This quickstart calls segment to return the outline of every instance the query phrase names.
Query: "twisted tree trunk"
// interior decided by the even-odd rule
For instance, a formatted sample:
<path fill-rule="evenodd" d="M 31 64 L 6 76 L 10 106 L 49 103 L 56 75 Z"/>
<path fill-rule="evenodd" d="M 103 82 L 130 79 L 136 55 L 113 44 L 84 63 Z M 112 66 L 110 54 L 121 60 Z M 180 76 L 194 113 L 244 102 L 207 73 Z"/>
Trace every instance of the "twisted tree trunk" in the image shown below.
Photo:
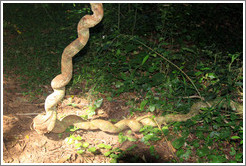
<path fill-rule="evenodd" d="M 54 91 L 53 93 L 46 98 L 45 105 L 45 109 L 46 113 L 45 115 L 41 114 L 34 118 L 33 122 L 33 126 L 36 131 L 41 134 L 44 133 L 52 131 L 55 125 L 57 116 L 56 114 L 57 108 L 57 103 L 62 100 L 65 94 L 65 86 L 68 84 L 72 77 L 73 66 L 72 63 L 72 57 L 78 53 L 86 44 L 89 38 L 89 28 L 93 27 L 99 23 L 102 20 L 103 16 L 103 5 L 100 3 L 91 3 L 91 7 L 93 12 L 93 15 L 87 15 L 85 16 L 79 21 L 77 29 L 78 33 L 78 38 L 75 40 L 65 48 L 62 55 L 61 66 L 61 74 L 57 76 L 52 80 L 51 85 Z"/>

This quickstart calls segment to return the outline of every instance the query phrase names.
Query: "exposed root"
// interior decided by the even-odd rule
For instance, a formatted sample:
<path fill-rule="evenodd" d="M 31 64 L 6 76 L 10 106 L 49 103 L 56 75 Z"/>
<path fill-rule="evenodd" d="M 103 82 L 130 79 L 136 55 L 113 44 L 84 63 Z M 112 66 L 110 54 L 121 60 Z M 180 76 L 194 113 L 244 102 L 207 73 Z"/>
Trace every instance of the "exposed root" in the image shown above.
<path fill-rule="evenodd" d="M 137 132 L 145 125 L 154 126 L 160 126 L 167 123 L 181 121 L 185 121 L 193 117 L 198 114 L 202 108 L 205 108 L 209 106 L 204 102 L 198 102 L 194 104 L 193 104 L 191 108 L 189 113 L 185 114 L 167 114 L 169 115 L 155 117 L 153 120 L 152 115 L 147 115 L 133 119 L 125 119 L 118 122 L 114 124 L 108 121 L 99 119 L 95 120 L 87 121 L 83 120 L 81 117 L 74 115 L 69 115 L 65 117 L 61 120 L 56 120 L 56 124 L 52 131 L 52 132 L 57 133 L 61 133 L 65 131 L 70 125 L 72 125 L 80 129 L 87 130 L 101 130 L 105 132 L 112 133 L 118 133 L 126 129 L 130 128 L 132 131 Z M 235 103 L 235 102 L 231 101 L 230 106 L 232 110 L 239 111 L 243 111 L 239 109 L 242 109 L 241 105 Z M 219 101 L 218 100 L 210 101 L 211 105 L 215 104 Z M 224 104 L 223 107 L 226 107 L 226 104 Z"/>

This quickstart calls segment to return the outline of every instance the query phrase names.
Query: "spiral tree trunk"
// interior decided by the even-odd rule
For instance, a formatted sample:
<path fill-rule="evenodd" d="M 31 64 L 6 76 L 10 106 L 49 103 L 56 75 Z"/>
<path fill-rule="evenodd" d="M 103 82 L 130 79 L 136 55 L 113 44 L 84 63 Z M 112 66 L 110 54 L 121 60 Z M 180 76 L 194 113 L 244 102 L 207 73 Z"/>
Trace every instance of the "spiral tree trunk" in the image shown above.
<path fill-rule="evenodd" d="M 89 38 L 89 28 L 91 28 L 98 24 L 102 19 L 103 17 L 103 5 L 100 3 L 91 3 L 91 7 L 93 12 L 93 15 L 87 15 L 85 16 L 79 21 L 77 29 L 78 34 L 78 38 L 75 40 L 65 48 L 62 55 L 61 66 L 61 74 L 57 76 L 52 80 L 51 85 L 54 91 L 53 93 L 46 98 L 45 104 L 45 108 L 46 114 L 44 115 L 41 114 L 34 118 L 33 122 L 33 126 L 36 131 L 41 134 L 44 133 L 52 131 L 55 126 L 56 121 L 57 117 L 57 103 L 61 101 L 63 98 L 65 94 L 65 86 L 68 84 L 72 77 L 73 66 L 72 63 L 72 57 L 78 53 L 86 44 Z"/>

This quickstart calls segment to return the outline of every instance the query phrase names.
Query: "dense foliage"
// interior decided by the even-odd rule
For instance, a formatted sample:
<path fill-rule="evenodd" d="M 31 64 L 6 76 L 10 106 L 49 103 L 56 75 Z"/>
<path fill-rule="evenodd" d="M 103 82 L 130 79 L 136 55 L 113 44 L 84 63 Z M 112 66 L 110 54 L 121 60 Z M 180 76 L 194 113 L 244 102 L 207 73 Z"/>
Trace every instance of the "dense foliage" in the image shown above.
<path fill-rule="evenodd" d="M 104 17 L 102 22 L 91 30 L 89 43 L 79 54 L 74 57 L 74 76 L 68 87 L 68 93 L 75 95 L 90 91 L 96 94 L 100 92 L 105 94 L 110 102 L 116 96 L 126 92 L 136 92 L 141 97 L 138 101 L 130 100 L 126 103 L 132 107 L 131 112 L 139 111 L 154 112 L 158 110 L 163 110 L 162 114 L 172 113 L 187 113 L 190 107 L 197 99 L 183 99 L 182 97 L 198 95 L 196 90 L 189 80 L 179 69 L 182 69 L 193 82 L 203 97 L 207 100 L 217 97 L 226 98 L 228 102 L 233 99 L 242 103 L 243 75 L 243 4 L 218 3 L 208 4 L 157 4 L 153 3 L 137 4 L 126 3 L 122 4 L 105 3 L 104 8 Z M 4 40 L 4 72 L 7 77 L 17 75 L 23 85 L 23 95 L 30 95 L 34 100 L 36 95 L 48 95 L 47 87 L 55 76 L 60 73 L 60 59 L 64 48 L 77 37 L 77 23 L 84 14 L 91 13 L 90 4 L 4 4 L 3 8 L 4 22 L 4 36 L 8 41 Z M 168 133 L 174 133 L 182 137 L 173 140 L 173 147 L 177 149 L 177 157 L 175 162 L 242 162 L 242 153 L 243 125 L 241 117 L 231 110 L 224 110 L 219 105 L 204 110 L 202 114 L 186 122 L 178 122 L 156 129 L 143 128 L 144 139 L 142 141 L 150 146 L 150 151 L 155 155 L 152 143 L 166 136 L 171 140 Z M 178 66 L 176 67 L 166 61 L 163 56 Z M 116 162 L 119 156 L 112 157 Z M 108 155 L 116 154 L 113 150 Z M 197 158 L 191 160 L 191 155 Z"/>

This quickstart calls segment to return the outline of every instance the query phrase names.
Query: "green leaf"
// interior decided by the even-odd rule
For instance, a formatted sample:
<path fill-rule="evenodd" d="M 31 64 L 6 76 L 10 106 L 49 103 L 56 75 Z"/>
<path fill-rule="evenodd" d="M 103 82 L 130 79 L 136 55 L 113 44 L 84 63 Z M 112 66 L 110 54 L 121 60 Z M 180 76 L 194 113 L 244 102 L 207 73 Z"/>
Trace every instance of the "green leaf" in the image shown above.
<path fill-rule="evenodd" d="M 96 147 L 92 147 L 88 149 L 88 151 L 93 153 L 96 152 Z"/>
<path fill-rule="evenodd" d="M 84 142 L 82 146 L 85 148 L 86 148 L 90 145 L 89 144 L 88 142 Z"/>
<path fill-rule="evenodd" d="M 210 70 L 212 69 L 208 67 L 204 67 L 199 70 Z"/>
<path fill-rule="evenodd" d="M 104 155 L 105 156 L 107 157 L 108 156 L 111 154 L 111 151 L 107 151 L 109 152 L 105 152 Z"/>
<path fill-rule="evenodd" d="M 117 119 L 110 119 L 111 122 L 117 122 Z"/>
<path fill-rule="evenodd" d="M 200 147 L 199 140 L 194 140 L 192 143 L 192 145 L 196 148 Z"/>
<path fill-rule="evenodd" d="M 162 130 L 168 130 L 168 126 L 164 126 L 163 125 Z"/>
<path fill-rule="evenodd" d="M 196 136 L 200 139 L 204 139 L 204 135 L 203 132 L 199 131 L 197 131 Z"/>
<path fill-rule="evenodd" d="M 148 60 L 149 56 L 148 54 L 147 56 L 145 56 L 141 64 L 142 65 Z"/>
<path fill-rule="evenodd" d="M 138 141 L 137 140 L 131 137 L 127 137 L 128 140 L 132 142 Z"/>
<path fill-rule="evenodd" d="M 111 149 L 113 147 L 110 145 L 105 145 L 106 150 L 107 149 Z"/>
<path fill-rule="evenodd" d="M 103 99 L 102 97 L 101 99 L 100 99 L 95 102 L 95 106 L 98 108 L 102 105 Z"/>
<path fill-rule="evenodd" d="M 112 97 L 108 96 L 107 99 L 108 101 L 112 101 L 113 100 Z"/>
<path fill-rule="evenodd" d="M 238 153 L 235 155 L 235 159 L 238 161 L 242 162 L 243 158 L 242 159 L 243 155 L 242 153 Z"/>
<path fill-rule="evenodd" d="M 187 160 L 190 156 L 192 152 L 189 148 L 181 157 L 183 157 Z"/>
<path fill-rule="evenodd" d="M 235 85 L 238 86 L 243 86 L 243 82 L 235 82 Z"/>
<path fill-rule="evenodd" d="M 122 132 L 120 134 L 119 132 L 118 139 L 119 143 L 121 143 L 125 142 L 128 138 L 125 136 L 124 136 Z"/>
<path fill-rule="evenodd" d="M 218 77 L 214 74 L 216 73 L 208 73 L 208 77 L 211 79 L 217 78 Z"/>
<path fill-rule="evenodd" d="M 120 49 L 117 49 L 116 54 L 117 56 L 121 54 L 121 53 Z"/>
<path fill-rule="evenodd" d="M 72 103 L 68 103 L 70 104 L 67 104 L 67 106 L 77 107 L 77 104 Z"/>
<path fill-rule="evenodd" d="M 231 139 L 242 139 L 238 136 L 232 136 Z"/>
<path fill-rule="evenodd" d="M 117 159 L 112 159 L 111 158 L 110 163 L 117 163 Z"/>
<path fill-rule="evenodd" d="M 226 161 L 225 157 L 217 155 L 209 155 L 208 158 L 212 160 L 208 162 L 212 163 L 222 163 Z"/>
<path fill-rule="evenodd" d="M 128 80 L 129 78 L 126 74 L 126 73 L 121 72 L 120 74 L 122 79 L 124 80 Z"/>
<path fill-rule="evenodd" d="M 126 151 L 130 151 L 134 149 L 134 148 L 138 146 L 135 144 L 126 149 Z"/>
<path fill-rule="evenodd" d="M 229 130 L 225 130 L 221 132 L 220 135 L 220 139 L 229 139 L 230 135 L 231 135 L 231 131 Z"/>
<path fill-rule="evenodd" d="M 164 134 L 164 135 L 168 135 L 169 132 L 168 127 L 169 126 L 164 126 L 163 128 L 162 126 L 162 130 Z"/>
<path fill-rule="evenodd" d="M 73 144 L 74 143 L 74 139 L 70 137 L 68 137 L 65 139 L 65 143 L 66 142 L 69 144 Z"/>
<path fill-rule="evenodd" d="M 58 136 L 60 139 L 63 135 L 63 133 L 59 133 Z"/>
<path fill-rule="evenodd" d="M 77 149 L 81 147 L 82 145 L 82 143 L 80 142 L 75 144 L 75 149 Z"/>
<path fill-rule="evenodd" d="M 150 150 L 150 154 L 153 156 L 155 156 L 155 149 L 153 145 L 151 145 L 149 149 Z"/>
<path fill-rule="evenodd" d="M 75 140 L 82 140 L 82 137 L 81 136 L 77 136 L 76 138 L 75 136 Z"/>
<path fill-rule="evenodd" d="M 96 145 L 100 148 L 104 148 L 105 146 L 105 144 L 104 143 Z"/>
<path fill-rule="evenodd" d="M 230 155 L 234 156 L 236 153 L 235 149 L 232 147 L 231 146 L 231 150 Z"/>
<path fill-rule="evenodd" d="M 139 51 L 133 51 L 134 56 L 135 55 L 139 54 Z"/>
<path fill-rule="evenodd" d="M 88 119 L 88 115 L 80 115 L 80 116 L 83 120 L 87 120 Z"/>
<path fill-rule="evenodd" d="M 174 148 L 178 149 L 182 147 L 184 144 L 185 143 L 185 139 L 182 137 L 180 138 L 179 138 L 173 141 L 172 144 L 174 147 Z"/>
<path fill-rule="evenodd" d="M 125 84 L 119 81 L 118 80 L 115 84 L 116 88 L 119 88 Z"/>
<path fill-rule="evenodd" d="M 210 138 L 219 137 L 221 135 L 216 131 L 212 131 L 210 134 Z"/>
<path fill-rule="evenodd" d="M 111 153 L 110 156 L 110 158 L 118 158 L 119 156 L 117 154 Z"/>
<path fill-rule="evenodd" d="M 203 72 L 199 71 L 195 73 L 195 76 L 198 76 L 202 74 L 202 73 Z"/>
<path fill-rule="evenodd" d="M 148 102 L 148 100 L 143 100 L 140 105 L 140 110 L 143 111 L 145 106 Z"/>
<path fill-rule="evenodd" d="M 182 49 L 183 51 L 187 51 L 192 53 L 195 54 L 195 51 L 189 48 L 187 48 L 183 47 Z"/>
<path fill-rule="evenodd" d="M 82 150 L 78 150 L 77 153 L 80 154 L 84 153 L 85 150 L 81 149 Z"/>
<path fill-rule="evenodd" d="M 197 150 L 197 152 L 196 152 L 199 157 L 203 157 L 208 155 L 209 153 L 209 149 L 207 147 L 203 147 L 203 148 Z"/>
<path fill-rule="evenodd" d="M 133 131 L 129 130 L 128 129 L 127 134 L 131 135 L 129 134 L 132 134 L 132 132 Z"/>
<path fill-rule="evenodd" d="M 150 112 L 154 112 L 156 107 L 154 106 L 156 105 L 150 105 L 149 108 Z"/>
<path fill-rule="evenodd" d="M 180 157 L 184 154 L 184 150 L 183 149 L 179 149 L 176 153 L 177 156 Z"/>
<path fill-rule="evenodd" d="M 89 109 L 85 111 L 87 112 L 89 117 L 90 117 L 96 114 L 95 109 L 92 108 L 92 110 Z"/>
<path fill-rule="evenodd" d="M 79 130 L 79 128 L 75 126 L 72 126 L 74 127 L 70 129 L 70 131 L 74 131 Z"/>
<path fill-rule="evenodd" d="M 154 54 L 150 54 L 152 55 L 150 56 L 157 57 L 157 54 L 153 53 Z"/>

